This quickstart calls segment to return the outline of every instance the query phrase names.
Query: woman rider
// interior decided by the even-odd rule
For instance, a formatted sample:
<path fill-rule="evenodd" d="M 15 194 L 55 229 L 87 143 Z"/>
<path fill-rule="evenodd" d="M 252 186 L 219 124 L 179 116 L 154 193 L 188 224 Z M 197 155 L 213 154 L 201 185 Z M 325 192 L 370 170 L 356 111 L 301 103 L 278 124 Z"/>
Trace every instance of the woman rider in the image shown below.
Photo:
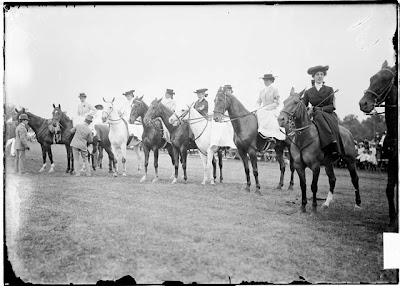
<path fill-rule="evenodd" d="M 313 108 L 314 123 L 315 123 L 319 133 L 321 148 L 326 154 L 331 154 L 338 157 L 340 153 L 339 144 L 340 137 L 338 121 L 337 117 L 334 111 L 335 109 L 335 100 L 333 88 L 325 85 L 324 82 L 324 77 L 325 77 L 330 66 L 323 66 L 319 65 L 308 69 L 307 73 L 313 77 L 312 84 L 313 86 L 304 93 L 303 100 L 306 107 L 310 103 Z"/>

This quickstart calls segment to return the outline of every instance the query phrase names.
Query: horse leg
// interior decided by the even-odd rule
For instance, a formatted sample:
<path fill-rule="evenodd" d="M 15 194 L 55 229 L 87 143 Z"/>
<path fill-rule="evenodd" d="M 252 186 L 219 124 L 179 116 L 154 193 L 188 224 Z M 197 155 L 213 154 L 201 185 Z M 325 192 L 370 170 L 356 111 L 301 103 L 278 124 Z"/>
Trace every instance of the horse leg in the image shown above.
<path fill-rule="evenodd" d="M 352 183 L 355 189 L 355 201 L 356 203 L 354 209 L 357 210 L 361 210 L 360 203 L 361 205 L 361 201 L 359 189 L 359 178 L 356 169 L 355 163 L 347 161 L 346 164 L 350 174 Z"/>
<path fill-rule="evenodd" d="M 307 190 L 306 183 L 306 179 L 305 168 L 304 164 L 300 164 L 302 165 L 296 167 L 296 170 L 299 177 L 302 196 L 301 210 L 304 214 L 306 211 L 307 199 L 306 188 Z"/>
<path fill-rule="evenodd" d="M 183 176 L 184 181 L 187 182 L 187 173 L 186 169 L 187 165 L 187 150 L 186 148 L 182 148 L 181 153 L 182 164 L 183 172 L 184 173 Z"/>
<path fill-rule="evenodd" d="M 140 152 L 140 148 L 139 144 L 138 144 L 134 146 L 134 150 L 136 154 L 138 161 L 138 167 L 137 172 L 140 173 L 141 169 L 142 161 L 142 157 Z"/>
<path fill-rule="evenodd" d="M 284 160 L 283 155 L 284 148 L 279 147 L 281 146 L 276 146 L 275 148 L 276 156 L 276 160 L 278 160 L 280 167 L 280 179 L 277 187 L 276 188 L 277 190 L 281 190 L 283 185 L 284 185 L 285 164 Z"/>
<path fill-rule="evenodd" d="M 320 166 L 318 166 L 313 168 L 313 177 L 312 181 L 311 188 L 313 195 L 312 209 L 315 213 L 317 209 L 317 196 L 318 186 L 318 182 L 320 171 Z M 329 181 L 331 185 L 331 178 L 329 178 Z M 332 165 L 330 166 L 333 168 Z M 333 169 L 331 170 L 333 171 Z"/>
<path fill-rule="evenodd" d="M 209 155 L 205 155 L 201 152 L 199 152 L 199 155 L 202 162 L 203 168 L 203 180 L 201 184 L 204 185 L 205 185 L 208 178 L 208 172 L 207 163 Z"/>
<path fill-rule="evenodd" d="M 65 146 L 67 154 L 67 168 L 66 173 L 72 172 L 73 170 L 73 166 L 72 161 L 73 159 L 71 147 L 70 145 L 66 144 Z"/>
<path fill-rule="evenodd" d="M 144 170 L 145 171 L 144 175 L 140 180 L 140 182 L 143 182 L 147 180 L 147 176 L 148 168 L 149 157 L 150 151 L 146 145 L 143 145 L 144 155 L 145 155 Z M 156 165 L 155 150 L 154 152 L 154 166 L 156 170 Z M 156 172 L 156 178 L 157 176 L 157 170 Z"/>
<path fill-rule="evenodd" d="M 223 166 L 223 155 L 221 150 L 220 149 L 217 153 L 219 161 L 218 164 L 219 162 L 220 176 L 220 181 L 222 184 L 223 180 L 223 174 L 222 170 Z"/>
<path fill-rule="evenodd" d="M 42 144 L 41 143 L 42 155 L 43 163 L 42 168 L 38 171 L 40 172 L 44 172 L 45 168 L 46 168 L 46 164 L 47 150 L 47 146 L 45 146 Z"/>
<path fill-rule="evenodd" d="M 211 163 L 213 167 L 212 176 L 211 181 L 214 182 L 215 185 L 216 176 L 217 178 L 216 173 L 216 161 L 214 155 L 215 154 L 212 154 Z"/>
<path fill-rule="evenodd" d="M 245 171 L 246 178 L 247 184 L 246 188 L 245 186 L 245 191 L 250 192 L 250 186 L 251 186 L 249 166 L 248 161 L 247 152 L 242 149 L 239 149 L 238 147 L 238 152 L 242 160 L 242 161 Z"/>
<path fill-rule="evenodd" d="M 391 226 L 395 225 L 396 215 L 396 210 L 394 197 L 395 191 L 395 186 L 397 182 L 398 178 L 398 177 L 397 154 L 396 157 L 394 157 L 390 158 L 387 166 L 388 176 L 388 181 L 386 189 L 386 193 L 388 201 L 389 209 L 390 226 Z"/>
<path fill-rule="evenodd" d="M 113 168 L 114 166 L 113 170 L 114 172 L 113 171 L 113 176 L 116 177 L 118 176 L 118 154 L 116 149 L 114 145 L 111 145 L 111 149 L 113 154 Z"/>
<path fill-rule="evenodd" d="M 329 190 L 328 195 L 325 201 L 322 206 L 323 207 L 329 207 L 330 204 L 333 200 L 333 194 L 336 182 L 336 178 L 334 173 L 333 166 L 332 164 L 329 164 L 325 166 L 325 171 L 328 177 L 330 189 Z"/>
<path fill-rule="evenodd" d="M 121 149 L 122 158 L 123 172 L 122 176 L 126 176 L 127 175 L 126 172 L 126 154 L 127 150 L 126 148 L 126 144 L 122 144 Z"/>
<path fill-rule="evenodd" d="M 256 194 L 262 197 L 262 193 L 260 191 L 260 186 L 258 176 L 257 156 L 256 150 L 252 149 L 249 151 L 249 154 L 253 170 L 253 174 L 255 179 L 256 187 L 255 195 Z"/>
<path fill-rule="evenodd" d="M 153 150 L 154 156 L 154 162 L 155 176 L 153 180 L 152 181 L 153 183 L 158 181 L 159 180 L 158 173 L 158 162 L 159 154 L 159 150 L 160 149 L 156 148 Z M 147 163 L 148 165 L 148 161 L 149 155 L 146 162 L 145 161 L 145 165 Z"/>
<path fill-rule="evenodd" d="M 51 166 L 48 172 L 50 173 L 54 172 L 54 169 L 55 165 L 53 161 L 51 146 L 50 144 L 48 147 L 48 155 L 51 165 Z"/>
<path fill-rule="evenodd" d="M 113 154 L 111 149 L 109 148 L 107 148 L 105 149 L 108 155 L 109 161 L 109 173 L 113 173 L 113 169 L 115 169 L 114 155 Z"/>
<path fill-rule="evenodd" d="M 179 161 L 179 157 L 180 153 L 179 152 L 179 148 L 178 150 L 175 146 L 173 149 L 174 159 L 175 172 L 173 180 L 171 183 L 174 184 L 177 182 L 178 175 Z"/>
<path fill-rule="evenodd" d="M 290 165 L 291 175 L 290 184 L 288 188 L 288 190 L 293 190 L 294 180 L 294 174 L 295 170 L 293 157 L 291 156 L 290 151 L 289 149 L 289 157 Z"/>

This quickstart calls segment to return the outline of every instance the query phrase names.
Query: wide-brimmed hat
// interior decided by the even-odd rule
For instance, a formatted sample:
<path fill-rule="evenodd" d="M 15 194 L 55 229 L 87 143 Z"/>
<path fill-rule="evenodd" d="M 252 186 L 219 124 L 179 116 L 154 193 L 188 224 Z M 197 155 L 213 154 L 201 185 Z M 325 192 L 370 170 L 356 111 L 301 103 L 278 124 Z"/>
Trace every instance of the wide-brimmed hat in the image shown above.
<path fill-rule="evenodd" d="M 136 91 L 135 90 L 131 90 L 129 91 L 128 91 L 122 94 L 125 96 L 132 95 L 134 95 L 132 94 Z"/>
<path fill-rule="evenodd" d="M 104 108 L 102 104 L 98 104 L 94 106 L 96 107 L 95 108 L 99 110 L 102 110 Z"/>
<path fill-rule="evenodd" d="M 86 99 L 87 95 L 84 93 L 80 93 L 78 97 L 85 97 Z"/>
<path fill-rule="evenodd" d="M 201 88 L 203 89 L 199 89 L 193 92 L 199 94 L 200 93 L 204 93 L 205 98 L 206 97 L 209 95 L 206 93 L 205 92 L 209 89 L 205 88 Z"/>
<path fill-rule="evenodd" d="M 86 116 L 85 121 L 89 123 L 91 123 L 93 120 L 93 116 L 89 114 L 89 115 Z"/>
<path fill-rule="evenodd" d="M 321 71 L 322 72 L 326 75 L 326 73 L 329 68 L 328 64 L 327 66 L 317 65 L 319 66 L 310 67 L 307 71 L 307 73 L 311 75 L 312 76 L 314 76 L 317 72 Z"/>
<path fill-rule="evenodd" d="M 22 114 L 19 116 L 19 120 L 29 120 L 28 116 L 26 115 L 28 114 Z"/>
<path fill-rule="evenodd" d="M 264 80 L 268 79 L 272 79 L 274 80 L 276 79 L 274 78 L 278 76 L 271 74 L 264 74 L 264 76 L 259 78 Z"/>
<path fill-rule="evenodd" d="M 174 89 L 166 89 L 166 93 L 173 95 L 176 93 L 172 90 Z"/>

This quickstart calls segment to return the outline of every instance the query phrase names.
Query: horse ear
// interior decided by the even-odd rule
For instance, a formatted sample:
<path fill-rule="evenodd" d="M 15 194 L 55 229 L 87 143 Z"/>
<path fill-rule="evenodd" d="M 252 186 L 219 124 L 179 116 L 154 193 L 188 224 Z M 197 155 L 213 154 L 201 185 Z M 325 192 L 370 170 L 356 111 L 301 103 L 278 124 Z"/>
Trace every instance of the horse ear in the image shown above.
<path fill-rule="evenodd" d="M 300 99 L 301 98 L 305 92 L 306 88 L 304 88 L 299 94 Z"/>
<path fill-rule="evenodd" d="M 143 94 L 139 99 L 140 100 L 142 100 L 144 96 Z"/>
<path fill-rule="evenodd" d="M 59 106 L 58 106 L 61 111 L 61 105 L 59 103 Z"/>
<path fill-rule="evenodd" d="M 112 101 L 112 104 L 114 102 L 115 98 L 115 96 Z"/>
<path fill-rule="evenodd" d="M 103 101 L 106 102 L 104 98 L 103 96 Z"/>
<path fill-rule="evenodd" d="M 53 104 L 53 108 L 55 108 L 54 102 Z"/>
<path fill-rule="evenodd" d="M 162 98 L 161 98 L 156 102 L 160 103 L 162 100 Z"/>
<path fill-rule="evenodd" d="M 382 69 L 385 68 L 386 68 L 388 67 L 388 63 L 386 59 L 382 65 Z"/>
<path fill-rule="evenodd" d="M 293 86 L 290 91 L 290 96 L 293 95 L 293 94 L 295 91 Z"/>

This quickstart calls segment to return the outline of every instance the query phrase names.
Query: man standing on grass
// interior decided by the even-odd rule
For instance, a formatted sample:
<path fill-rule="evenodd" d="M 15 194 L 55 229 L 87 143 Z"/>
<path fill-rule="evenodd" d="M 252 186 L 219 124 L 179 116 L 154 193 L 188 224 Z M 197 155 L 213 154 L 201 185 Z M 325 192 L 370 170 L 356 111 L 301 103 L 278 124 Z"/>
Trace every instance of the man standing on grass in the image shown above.
<path fill-rule="evenodd" d="M 27 134 L 27 130 L 29 121 L 27 114 L 21 114 L 19 117 L 20 124 L 16 127 L 15 134 L 16 132 L 15 143 L 16 154 L 15 165 L 15 169 L 16 173 L 22 174 L 26 173 L 25 170 L 25 150 L 30 150 L 30 148 L 28 144 Z"/>
<path fill-rule="evenodd" d="M 76 125 L 70 132 L 74 134 L 73 138 L 70 145 L 72 149 L 74 160 L 74 170 L 77 170 L 76 163 L 79 157 L 79 153 L 81 154 L 83 161 L 84 166 L 85 164 L 87 176 L 91 176 L 90 172 L 90 168 L 88 160 L 88 154 L 87 145 L 93 142 L 93 135 L 91 130 L 89 126 L 93 119 L 93 115 L 87 115 L 84 123 Z M 75 176 L 80 176 L 80 172 L 76 171 Z"/>

